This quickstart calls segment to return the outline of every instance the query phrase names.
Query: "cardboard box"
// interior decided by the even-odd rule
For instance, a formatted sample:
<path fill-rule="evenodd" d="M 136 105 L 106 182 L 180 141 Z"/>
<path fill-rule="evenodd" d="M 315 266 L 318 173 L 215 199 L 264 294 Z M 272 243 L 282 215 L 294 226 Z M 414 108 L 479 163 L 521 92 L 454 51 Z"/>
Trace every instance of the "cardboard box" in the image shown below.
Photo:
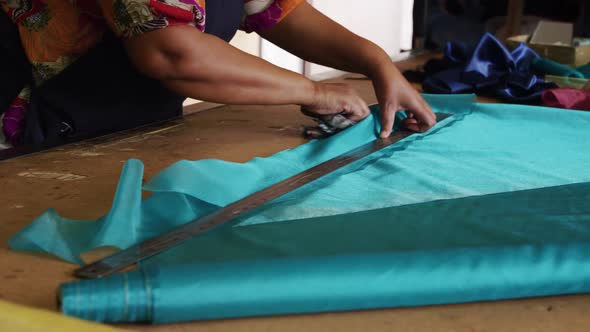
<path fill-rule="evenodd" d="M 525 43 L 541 56 L 548 58 L 557 62 L 575 67 L 581 66 L 590 62 L 590 45 L 584 45 L 576 46 L 574 42 L 573 33 L 573 25 L 570 23 L 566 23 L 545 21 L 541 21 L 532 35 L 519 35 L 508 38 L 506 43 L 509 48 L 513 49 L 517 47 L 519 43 Z"/>

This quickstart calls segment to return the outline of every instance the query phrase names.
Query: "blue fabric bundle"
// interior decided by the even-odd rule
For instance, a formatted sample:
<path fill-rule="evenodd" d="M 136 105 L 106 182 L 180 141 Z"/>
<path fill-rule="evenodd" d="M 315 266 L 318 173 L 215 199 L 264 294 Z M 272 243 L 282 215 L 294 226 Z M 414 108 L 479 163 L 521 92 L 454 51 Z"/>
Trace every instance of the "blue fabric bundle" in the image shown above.
<path fill-rule="evenodd" d="M 556 88 L 555 84 L 545 82 L 541 76 L 531 66 L 533 60 L 539 57 L 534 51 L 522 43 L 511 52 L 491 34 L 486 33 L 473 51 L 460 42 L 450 42 L 445 47 L 443 60 L 435 60 L 425 65 L 425 72 L 430 75 L 423 82 L 424 92 L 446 94 L 475 93 L 482 95 L 496 97 L 506 101 L 518 103 L 534 103 L 539 102 L 541 93 L 550 88 Z"/>
<path fill-rule="evenodd" d="M 93 320 L 117 322 L 144 321 L 159 323 L 203 319 L 408 306 L 590 292 L 590 188 L 589 113 L 516 105 L 474 104 L 471 96 L 427 95 L 427 100 L 435 111 L 454 114 L 427 133 L 412 136 L 265 205 L 227 226 L 203 235 L 141 263 L 140 269 L 103 279 L 78 281 L 61 286 L 62 310 L 67 314 Z M 380 131 L 376 114 L 335 136 L 241 164 L 213 160 L 181 161 L 158 173 L 145 187 L 154 194 L 141 201 L 142 162 L 131 160 L 125 165 L 111 212 L 97 221 L 75 221 L 62 218 L 51 209 L 11 239 L 12 249 L 50 252 L 66 260 L 80 263 L 79 254 L 98 246 L 110 245 L 124 248 L 200 216 L 287 177 L 374 139 Z"/>

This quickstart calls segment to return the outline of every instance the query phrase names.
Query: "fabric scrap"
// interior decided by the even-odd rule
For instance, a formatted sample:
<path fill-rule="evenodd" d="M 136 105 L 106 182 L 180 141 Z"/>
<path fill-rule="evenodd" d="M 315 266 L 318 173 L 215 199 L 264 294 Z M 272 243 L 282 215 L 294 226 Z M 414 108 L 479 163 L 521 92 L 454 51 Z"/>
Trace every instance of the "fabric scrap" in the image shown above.
<path fill-rule="evenodd" d="M 590 111 L 590 90 L 584 90 L 569 88 L 561 88 L 559 89 L 551 89 L 544 92 L 542 96 L 543 105 L 550 107 Z"/>

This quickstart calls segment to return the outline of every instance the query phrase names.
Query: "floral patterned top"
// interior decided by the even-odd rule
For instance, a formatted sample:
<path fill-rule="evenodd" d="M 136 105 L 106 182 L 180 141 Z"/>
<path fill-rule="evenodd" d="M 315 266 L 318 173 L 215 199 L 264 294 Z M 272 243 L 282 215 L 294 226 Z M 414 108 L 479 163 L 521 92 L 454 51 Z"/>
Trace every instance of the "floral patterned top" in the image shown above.
<path fill-rule="evenodd" d="M 122 38 L 130 38 L 149 31 L 177 25 L 190 25 L 204 32 L 207 20 L 206 0 L 0 0 L 0 8 L 18 25 L 19 34 L 27 56 L 32 65 L 34 82 L 38 85 L 56 75 L 101 40 L 104 33 L 109 29 Z M 259 31 L 270 28 L 276 24 L 295 8 L 305 0 L 244 0 L 241 29 L 247 32 Z M 22 132 L 23 124 L 30 88 L 26 87 L 4 114 L 2 121 L 4 134 L 11 143 L 17 143 Z"/>

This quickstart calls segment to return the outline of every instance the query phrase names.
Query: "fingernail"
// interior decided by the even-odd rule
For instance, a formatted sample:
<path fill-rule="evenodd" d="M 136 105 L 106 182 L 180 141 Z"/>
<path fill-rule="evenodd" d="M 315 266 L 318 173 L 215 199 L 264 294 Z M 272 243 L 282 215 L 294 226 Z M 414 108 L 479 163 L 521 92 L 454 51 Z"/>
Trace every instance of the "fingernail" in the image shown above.
<path fill-rule="evenodd" d="M 389 133 L 388 133 L 384 131 L 382 131 L 380 135 L 380 138 L 385 138 L 389 136 Z"/>

